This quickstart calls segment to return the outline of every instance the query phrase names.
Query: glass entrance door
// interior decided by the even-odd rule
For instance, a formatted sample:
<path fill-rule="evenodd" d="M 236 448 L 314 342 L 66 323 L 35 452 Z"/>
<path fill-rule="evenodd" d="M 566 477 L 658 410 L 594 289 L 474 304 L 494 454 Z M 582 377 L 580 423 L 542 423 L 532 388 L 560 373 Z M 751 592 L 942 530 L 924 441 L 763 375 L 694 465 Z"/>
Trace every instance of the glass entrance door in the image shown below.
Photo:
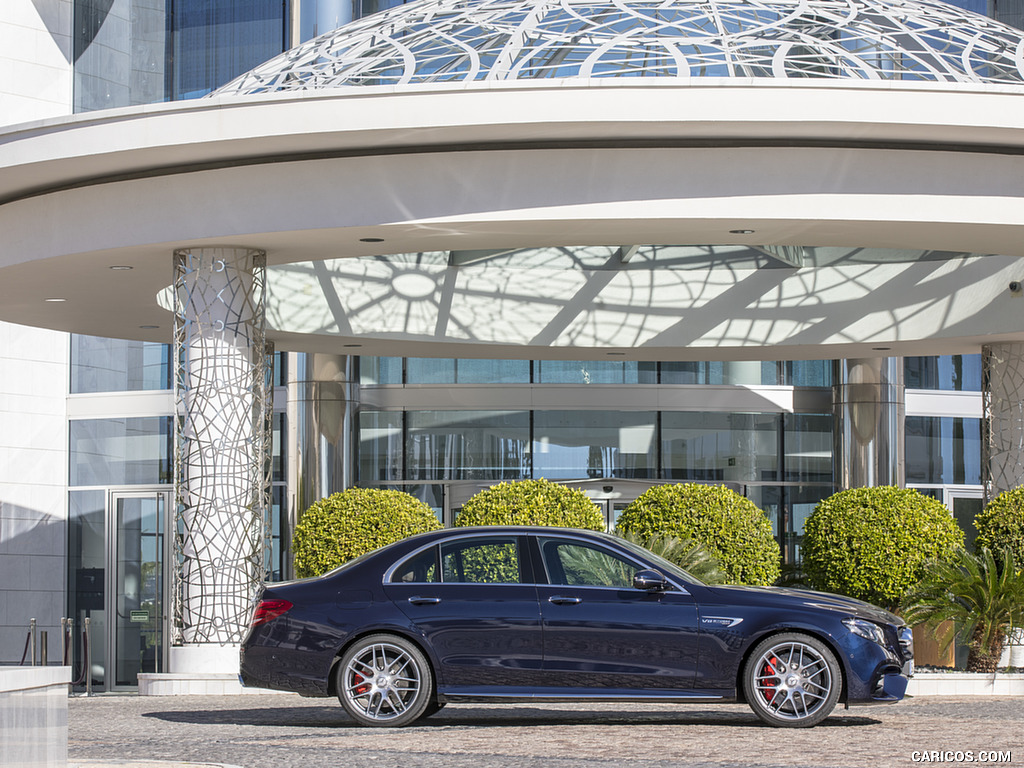
<path fill-rule="evenodd" d="M 109 605 L 107 615 L 111 617 L 107 669 L 113 672 L 109 677 L 110 687 L 115 689 L 136 687 L 138 673 L 165 672 L 165 593 L 168 537 L 166 533 L 169 493 L 165 491 L 140 493 L 112 493 L 110 506 L 111 528 L 114 534 L 111 544 L 110 581 L 107 592 Z"/>

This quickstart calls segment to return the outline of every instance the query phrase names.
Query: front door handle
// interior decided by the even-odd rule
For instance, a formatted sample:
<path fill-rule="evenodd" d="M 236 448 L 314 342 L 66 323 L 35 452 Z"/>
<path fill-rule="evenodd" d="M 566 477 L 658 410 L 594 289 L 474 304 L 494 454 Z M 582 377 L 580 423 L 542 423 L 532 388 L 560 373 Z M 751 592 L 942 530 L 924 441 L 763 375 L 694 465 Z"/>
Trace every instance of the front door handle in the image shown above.
<path fill-rule="evenodd" d="M 555 595 L 548 598 L 548 602 L 558 605 L 574 605 L 582 602 L 581 598 L 573 596 Z"/>
<path fill-rule="evenodd" d="M 417 596 L 408 597 L 408 602 L 415 605 L 431 605 L 441 603 L 441 598 L 430 596 Z"/>

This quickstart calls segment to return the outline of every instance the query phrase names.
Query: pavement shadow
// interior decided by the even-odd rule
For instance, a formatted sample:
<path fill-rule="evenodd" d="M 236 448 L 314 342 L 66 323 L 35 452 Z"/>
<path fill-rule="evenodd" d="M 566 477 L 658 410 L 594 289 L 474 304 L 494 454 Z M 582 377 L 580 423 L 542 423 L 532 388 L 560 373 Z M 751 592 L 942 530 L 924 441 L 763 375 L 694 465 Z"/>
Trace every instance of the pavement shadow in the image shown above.
<path fill-rule="evenodd" d="M 507 728 L 516 727 L 544 728 L 568 725 L 593 726 L 691 725 L 733 727 L 770 728 L 750 713 L 707 710 L 656 712 L 605 711 L 583 712 L 521 707 L 482 710 L 462 707 L 450 707 L 406 729 L 453 727 Z M 338 707 L 325 707 L 228 709 L 148 712 L 143 717 L 178 723 L 218 725 L 260 726 L 283 728 L 360 728 Z M 817 728 L 855 727 L 879 725 L 881 721 L 870 717 L 836 714 L 819 724 Z"/>

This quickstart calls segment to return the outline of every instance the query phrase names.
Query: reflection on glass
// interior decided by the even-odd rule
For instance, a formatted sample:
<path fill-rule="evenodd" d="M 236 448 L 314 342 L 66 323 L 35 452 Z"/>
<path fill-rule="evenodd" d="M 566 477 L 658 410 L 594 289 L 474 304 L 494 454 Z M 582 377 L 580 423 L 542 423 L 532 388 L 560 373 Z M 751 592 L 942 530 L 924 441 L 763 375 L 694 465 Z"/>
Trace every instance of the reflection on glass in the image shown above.
<path fill-rule="evenodd" d="M 908 416 L 905 421 L 906 427 L 906 482 L 913 483 L 981 485 L 981 419 L 942 417 Z"/>
<path fill-rule="evenodd" d="M 115 686 L 135 686 L 140 672 L 157 673 L 163 671 L 163 581 L 164 513 L 162 496 L 135 498 L 116 497 L 115 508 L 116 542 L 116 602 L 114 662 L 115 666 Z"/>
<path fill-rule="evenodd" d="M 548 384 L 657 384 L 657 367 L 655 363 L 644 363 L 633 361 L 614 361 L 608 360 L 590 361 L 539 360 L 535 362 L 536 377 L 537 383 Z"/>
<path fill-rule="evenodd" d="M 407 415 L 406 478 L 415 480 L 468 479 L 497 480 L 511 480 L 529 477 L 529 413 L 518 411 L 409 411 Z"/>
<path fill-rule="evenodd" d="M 533 457 L 535 478 L 562 479 L 591 477 L 656 478 L 656 415 L 652 412 L 573 411 L 535 411 L 534 418 Z"/>
<path fill-rule="evenodd" d="M 393 357 L 361 356 L 359 360 L 360 384 L 364 386 L 402 384 L 402 370 L 403 358 Z"/>
<path fill-rule="evenodd" d="M 746 482 L 778 480 L 778 470 L 780 414 L 753 413 L 667 412 L 662 414 L 662 461 L 665 478 L 684 480 Z"/>
<path fill-rule="evenodd" d="M 926 389 L 956 391 L 982 391 L 982 363 L 980 355 L 961 355 L 930 357 L 904 357 L 904 370 L 905 386 L 909 389 Z"/>
<path fill-rule="evenodd" d="M 359 415 L 359 481 L 362 486 L 370 485 L 384 481 L 403 479 L 403 412 L 361 411 Z"/>
<path fill-rule="evenodd" d="M 105 560 L 106 554 L 105 491 L 73 491 L 69 493 L 68 550 L 68 616 L 74 620 L 74 632 L 72 656 L 76 665 L 72 671 L 74 680 L 80 679 L 82 674 L 81 665 L 85 659 L 82 635 L 85 617 L 89 617 L 91 621 L 92 686 L 101 691 L 105 684 L 106 631 L 105 592 Z"/>
<path fill-rule="evenodd" d="M 171 472 L 173 431 L 170 417 L 75 420 L 69 421 L 70 443 L 70 486 L 101 486 L 144 484 L 166 484 L 171 482 Z"/>
<path fill-rule="evenodd" d="M 833 465 L 832 461 L 834 420 L 831 415 L 819 414 L 784 414 L 784 449 L 782 478 L 787 481 L 800 482 L 816 482 L 831 483 L 833 479 Z"/>
<path fill-rule="evenodd" d="M 166 344 L 103 338 L 73 334 L 71 338 L 71 393 L 114 392 L 169 389 L 171 385 L 170 346 Z"/>

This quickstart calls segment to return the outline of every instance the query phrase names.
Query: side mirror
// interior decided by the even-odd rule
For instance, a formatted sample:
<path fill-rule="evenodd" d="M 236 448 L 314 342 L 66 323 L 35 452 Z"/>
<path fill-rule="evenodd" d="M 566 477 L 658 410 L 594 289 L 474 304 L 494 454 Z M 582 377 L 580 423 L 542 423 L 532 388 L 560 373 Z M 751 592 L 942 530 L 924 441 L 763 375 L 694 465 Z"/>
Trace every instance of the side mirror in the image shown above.
<path fill-rule="evenodd" d="M 655 592 L 658 591 L 664 591 L 669 588 L 669 584 L 664 575 L 657 571 L 652 569 L 645 569 L 636 573 L 633 578 L 633 587 L 636 589 Z"/>

